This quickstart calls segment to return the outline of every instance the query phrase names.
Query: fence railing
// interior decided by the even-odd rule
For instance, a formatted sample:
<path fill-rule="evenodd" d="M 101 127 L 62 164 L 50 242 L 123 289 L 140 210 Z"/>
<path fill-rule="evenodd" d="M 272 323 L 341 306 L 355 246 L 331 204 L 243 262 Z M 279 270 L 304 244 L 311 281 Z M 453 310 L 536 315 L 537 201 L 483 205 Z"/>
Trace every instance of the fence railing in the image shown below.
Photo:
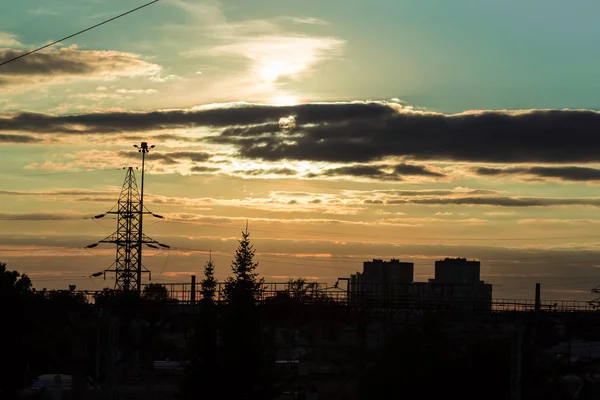
<path fill-rule="evenodd" d="M 261 287 L 258 300 L 263 302 L 283 296 L 299 299 L 306 304 L 322 304 L 326 302 L 330 304 L 363 306 L 370 307 L 416 309 L 452 308 L 480 310 L 498 312 L 533 312 L 537 310 L 535 300 L 529 299 L 511 299 L 499 298 L 491 299 L 479 296 L 471 297 L 465 297 L 458 294 L 432 292 L 381 294 L 383 293 L 348 291 L 322 283 L 310 283 L 300 286 L 283 282 L 265 282 Z M 153 285 L 162 285 L 166 290 L 168 297 L 178 304 L 194 304 L 200 299 L 201 283 L 181 282 L 183 283 L 153 283 Z M 546 312 L 595 312 L 599 310 L 596 304 L 589 301 L 557 300 L 544 300 L 539 303 L 539 310 Z M 84 291 L 75 291 L 91 303 L 104 291 Z M 216 287 L 216 301 L 225 301 L 225 284 L 221 282 Z M 149 285 L 144 285 L 143 290 L 148 290 Z"/>

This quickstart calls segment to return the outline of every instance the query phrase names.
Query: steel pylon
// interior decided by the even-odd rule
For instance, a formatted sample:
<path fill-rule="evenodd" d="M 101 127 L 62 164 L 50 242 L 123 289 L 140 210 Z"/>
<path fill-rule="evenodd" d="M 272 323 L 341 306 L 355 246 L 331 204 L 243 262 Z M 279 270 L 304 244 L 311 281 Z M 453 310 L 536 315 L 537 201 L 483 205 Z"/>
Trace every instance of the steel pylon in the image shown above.
<path fill-rule="evenodd" d="M 170 246 L 160 243 L 144 234 L 141 230 L 141 222 L 142 214 L 149 214 L 158 218 L 164 218 L 145 209 L 141 210 L 143 206 L 135 177 L 134 169 L 129 167 L 118 199 L 116 212 L 112 210 L 94 217 L 96 219 L 101 218 L 108 214 L 117 214 L 117 230 L 105 238 L 94 244 L 87 246 L 87 248 L 95 247 L 101 243 L 116 244 L 116 256 L 115 261 L 110 268 L 103 272 L 115 272 L 115 290 L 140 292 L 141 274 L 148 274 L 151 280 L 150 271 L 138 263 L 142 257 L 141 243 L 153 248 L 170 248 Z"/>

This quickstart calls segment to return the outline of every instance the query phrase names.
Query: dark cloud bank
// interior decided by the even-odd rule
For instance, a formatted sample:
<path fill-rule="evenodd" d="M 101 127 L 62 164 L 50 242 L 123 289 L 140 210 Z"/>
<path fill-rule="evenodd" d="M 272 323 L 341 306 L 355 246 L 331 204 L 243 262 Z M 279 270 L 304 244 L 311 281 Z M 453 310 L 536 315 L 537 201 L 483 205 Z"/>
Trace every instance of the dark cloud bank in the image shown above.
<path fill-rule="evenodd" d="M 142 112 L 115 112 L 69 115 L 52 115 L 29 113 L 0 117 L 0 132 L 79 134 L 136 132 L 202 126 L 216 129 L 217 135 L 204 139 L 214 143 L 233 145 L 242 157 L 272 161 L 284 160 L 298 160 L 365 163 L 391 156 L 399 156 L 417 160 L 507 163 L 579 163 L 600 161 L 600 112 L 581 110 L 532 110 L 525 112 L 486 111 L 447 115 L 436 113 L 416 112 L 383 102 L 354 102 L 350 103 L 315 103 L 284 107 L 247 104 L 225 105 L 220 108 Z M 283 128 L 279 125 L 279 119 L 294 115 L 296 126 Z"/>
<path fill-rule="evenodd" d="M 547 198 L 525 197 L 468 197 L 450 198 L 436 198 L 414 199 L 407 200 L 401 199 L 387 200 L 384 204 L 391 205 L 414 204 L 429 205 L 468 205 L 489 206 L 512 207 L 541 207 L 564 206 L 600 206 L 600 198 Z"/>
<path fill-rule="evenodd" d="M 203 162 L 208 160 L 212 155 L 206 152 L 184 151 L 173 151 L 167 153 L 156 152 L 150 153 L 145 157 L 149 160 L 159 161 L 164 164 L 171 165 L 178 164 L 180 160 L 188 160 L 192 162 Z M 119 156 L 137 160 L 140 156 L 137 153 L 125 151 L 119 151 Z"/>
<path fill-rule="evenodd" d="M 547 167 L 538 166 L 534 167 L 495 168 L 483 167 L 473 169 L 478 175 L 494 177 L 513 176 L 530 176 L 543 179 L 552 178 L 568 181 L 585 182 L 595 182 L 600 181 L 600 170 L 588 167 L 566 166 Z"/>
<path fill-rule="evenodd" d="M 399 181 L 403 180 L 403 176 L 416 176 L 436 178 L 442 178 L 446 175 L 430 170 L 426 166 L 404 163 L 394 165 L 360 165 L 360 164 L 328 169 L 319 174 L 309 174 L 308 177 L 329 176 L 327 177 L 346 176 L 382 180 Z M 386 171 L 386 169 L 391 171 Z"/>

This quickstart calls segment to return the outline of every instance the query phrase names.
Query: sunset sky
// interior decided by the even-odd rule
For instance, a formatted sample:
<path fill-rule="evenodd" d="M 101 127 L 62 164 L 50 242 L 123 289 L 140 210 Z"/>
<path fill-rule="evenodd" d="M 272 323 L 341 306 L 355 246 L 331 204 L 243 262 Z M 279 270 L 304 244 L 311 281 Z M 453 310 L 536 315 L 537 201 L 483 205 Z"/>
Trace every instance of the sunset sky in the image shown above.
<path fill-rule="evenodd" d="M 599 2 L 546 0 L 425 0 L 317 1 L 259 0 L 247 1 L 163 0 L 158 3 L 41 52 L 0 67 L 0 261 L 31 276 L 37 288 L 65 288 L 70 282 L 88 290 L 114 286 L 114 281 L 87 277 L 112 265 L 115 249 L 105 245 L 87 251 L 82 248 L 109 235 L 116 227 L 116 219 L 90 220 L 115 205 L 128 166 L 139 167 L 142 159 L 133 146 L 143 140 L 156 147 L 147 158 L 146 206 L 167 219 L 145 219 L 145 234 L 175 248 L 170 251 L 147 250 L 144 263 L 158 282 L 179 282 L 199 273 L 211 249 L 219 280 L 229 275 L 231 259 L 247 220 L 260 265 L 259 272 L 269 282 L 300 276 L 328 283 L 362 269 L 362 260 L 392 257 L 414 262 L 418 282 L 432 277 L 434 261 L 450 255 L 482 260 L 482 278 L 494 286 L 494 297 L 532 298 L 536 282 L 541 282 L 543 298 L 593 300 L 592 288 L 600 284 L 600 101 Z M 31 0 L 0 2 L 0 62 L 143 4 L 143 0 Z"/>

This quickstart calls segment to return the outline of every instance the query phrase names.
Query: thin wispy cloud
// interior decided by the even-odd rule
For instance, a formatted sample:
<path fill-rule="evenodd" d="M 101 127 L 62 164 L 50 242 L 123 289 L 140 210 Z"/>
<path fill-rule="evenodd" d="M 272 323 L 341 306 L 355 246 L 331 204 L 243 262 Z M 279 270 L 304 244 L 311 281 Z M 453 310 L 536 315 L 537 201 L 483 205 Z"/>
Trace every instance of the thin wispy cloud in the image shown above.
<path fill-rule="evenodd" d="M 342 55 L 345 41 L 332 36 L 316 36 L 305 32 L 291 30 L 289 24 L 290 19 L 299 27 L 303 25 L 324 25 L 325 21 L 314 18 L 290 18 L 282 17 L 274 19 L 230 21 L 226 17 L 218 3 L 197 4 L 181 1 L 171 1 L 174 5 L 184 10 L 201 22 L 198 32 L 207 37 L 210 44 L 182 52 L 185 57 L 230 57 L 234 63 L 236 58 L 245 62 L 245 69 L 234 72 L 237 78 L 229 76 L 228 80 L 234 80 L 242 86 L 237 89 L 237 93 L 262 96 L 265 100 L 277 103 L 284 101 L 294 102 L 293 94 L 287 93 L 281 83 L 282 79 L 296 79 L 311 73 L 319 63 Z"/>
<path fill-rule="evenodd" d="M 23 47 L 23 44 L 18 40 L 16 35 L 6 32 L 0 32 L 0 49 L 5 48 L 19 48 Z"/>
<path fill-rule="evenodd" d="M 42 7 L 44 6 L 39 6 L 39 7 L 31 9 L 30 12 L 31 14 L 43 16 L 57 16 L 61 14 L 57 11 L 50 8 Z"/>
<path fill-rule="evenodd" d="M 215 56 L 226 55 L 235 55 L 244 57 L 250 61 L 249 72 L 263 84 L 275 85 L 281 78 L 296 78 L 301 74 L 310 72 L 315 65 L 324 60 L 340 55 L 343 42 L 333 38 L 322 38 L 305 36 L 279 35 L 247 37 L 238 37 L 234 39 L 234 43 L 224 44 L 211 48 L 208 54 Z"/>

